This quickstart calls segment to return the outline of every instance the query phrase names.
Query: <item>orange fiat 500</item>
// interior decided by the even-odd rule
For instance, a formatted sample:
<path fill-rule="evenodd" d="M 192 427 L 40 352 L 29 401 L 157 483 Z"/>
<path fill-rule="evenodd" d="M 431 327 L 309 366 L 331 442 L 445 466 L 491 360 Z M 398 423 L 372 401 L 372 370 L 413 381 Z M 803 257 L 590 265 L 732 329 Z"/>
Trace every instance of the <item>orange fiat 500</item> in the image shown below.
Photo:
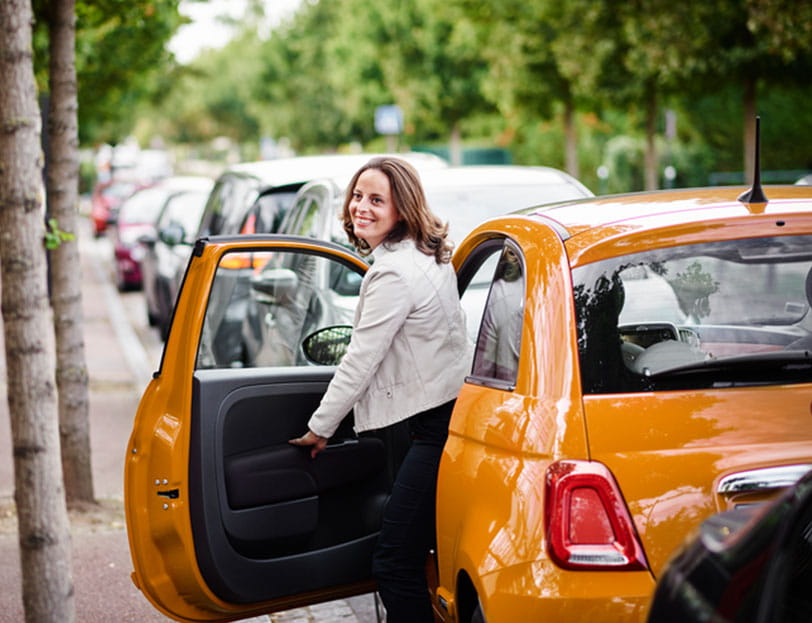
<path fill-rule="evenodd" d="M 715 512 L 768 499 L 812 468 L 812 188 L 766 187 L 768 203 L 739 202 L 740 188 L 700 189 L 596 198 L 534 208 L 487 221 L 460 242 L 453 258 L 466 308 L 482 310 L 468 318 L 477 341 L 470 372 L 457 401 L 439 473 L 436 556 L 428 562 L 438 621 L 644 621 L 655 582 L 669 556 L 690 531 Z M 138 406 L 126 462 L 126 511 L 135 582 L 157 609 L 181 621 L 226 621 L 374 590 L 369 564 L 391 482 L 406 442 L 403 430 L 355 435 L 351 415 L 317 459 L 287 441 L 303 431 L 340 360 L 366 262 L 342 246 L 303 238 L 257 235 L 200 240 L 191 258 L 160 366 Z M 268 341 L 261 364 L 216 368 L 204 350 L 218 330 L 217 318 L 207 316 L 209 294 L 231 253 L 259 254 L 244 327 Z"/>

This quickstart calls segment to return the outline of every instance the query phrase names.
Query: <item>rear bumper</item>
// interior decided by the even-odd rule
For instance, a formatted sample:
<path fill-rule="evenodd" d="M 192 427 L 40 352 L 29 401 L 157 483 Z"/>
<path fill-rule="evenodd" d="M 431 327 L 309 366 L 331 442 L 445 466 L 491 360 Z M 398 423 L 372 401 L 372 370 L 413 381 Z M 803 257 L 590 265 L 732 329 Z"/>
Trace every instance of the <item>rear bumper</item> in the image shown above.
<path fill-rule="evenodd" d="M 656 583 L 649 571 L 565 571 L 546 560 L 493 572 L 481 579 L 480 597 L 487 621 L 537 621 L 574 623 L 599 621 L 603 622 L 644 623 Z"/>

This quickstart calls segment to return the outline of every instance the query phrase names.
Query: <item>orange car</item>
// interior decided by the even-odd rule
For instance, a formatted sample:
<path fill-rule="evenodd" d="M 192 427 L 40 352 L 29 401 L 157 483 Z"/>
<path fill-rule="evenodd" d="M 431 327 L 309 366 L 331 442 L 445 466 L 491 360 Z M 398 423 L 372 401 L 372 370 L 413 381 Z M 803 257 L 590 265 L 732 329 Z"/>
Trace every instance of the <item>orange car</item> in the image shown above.
<path fill-rule="evenodd" d="M 587 199 L 529 209 L 486 221 L 459 243 L 454 259 L 463 298 L 483 311 L 469 318 L 477 341 L 471 370 L 457 401 L 439 473 L 434 601 L 440 621 L 644 621 L 656 580 L 672 551 L 704 519 L 717 511 L 769 499 L 812 467 L 812 189 L 767 186 L 768 203 L 741 203 L 736 188 L 688 190 Z M 186 622 L 231 620 L 371 591 L 370 562 L 385 502 L 404 442 L 401 432 L 355 435 L 350 417 L 316 460 L 286 441 L 300 433 L 328 383 L 347 340 L 345 321 L 366 263 L 339 245 L 302 238 L 257 235 L 200 240 L 190 262 L 161 364 L 139 404 L 126 460 L 126 511 L 135 582 L 158 610 Z M 198 346 L 217 323 L 207 316 L 208 296 L 231 253 L 267 254 L 268 261 L 252 279 L 253 321 L 265 323 L 281 362 L 290 362 L 290 348 L 301 348 L 301 365 L 212 368 Z"/>

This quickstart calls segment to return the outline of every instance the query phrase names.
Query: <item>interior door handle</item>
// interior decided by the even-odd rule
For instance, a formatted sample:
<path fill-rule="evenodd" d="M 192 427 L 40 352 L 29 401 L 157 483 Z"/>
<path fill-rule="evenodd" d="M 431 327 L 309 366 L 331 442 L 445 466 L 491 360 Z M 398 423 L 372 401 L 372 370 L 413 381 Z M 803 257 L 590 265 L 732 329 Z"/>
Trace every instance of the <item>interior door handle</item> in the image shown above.
<path fill-rule="evenodd" d="M 350 439 L 341 439 L 329 442 L 325 448 L 325 450 L 328 450 L 342 448 L 360 444 L 358 439 L 348 438 Z"/>
<path fill-rule="evenodd" d="M 755 469 L 728 475 L 721 479 L 717 488 L 717 493 L 724 496 L 730 496 L 744 492 L 767 491 L 784 488 L 793 485 L 804 475 L 812 469 L 812 464 L 798 464 Z"/>

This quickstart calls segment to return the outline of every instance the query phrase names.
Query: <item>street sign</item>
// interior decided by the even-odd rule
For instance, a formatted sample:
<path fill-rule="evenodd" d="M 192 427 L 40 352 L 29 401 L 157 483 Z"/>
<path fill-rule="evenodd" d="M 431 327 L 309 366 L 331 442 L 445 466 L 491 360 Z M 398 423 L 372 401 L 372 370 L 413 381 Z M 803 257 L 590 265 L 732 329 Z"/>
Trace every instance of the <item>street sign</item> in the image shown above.
<path fill-rule="evenodd" d="M 400 134 L 403 127 L 403 113 L 399 106 L 395 105 L 390 105 L 386 106 L 380 106 L 375 109 L 375 129 L 379 134 L 390 135 Z"/>

